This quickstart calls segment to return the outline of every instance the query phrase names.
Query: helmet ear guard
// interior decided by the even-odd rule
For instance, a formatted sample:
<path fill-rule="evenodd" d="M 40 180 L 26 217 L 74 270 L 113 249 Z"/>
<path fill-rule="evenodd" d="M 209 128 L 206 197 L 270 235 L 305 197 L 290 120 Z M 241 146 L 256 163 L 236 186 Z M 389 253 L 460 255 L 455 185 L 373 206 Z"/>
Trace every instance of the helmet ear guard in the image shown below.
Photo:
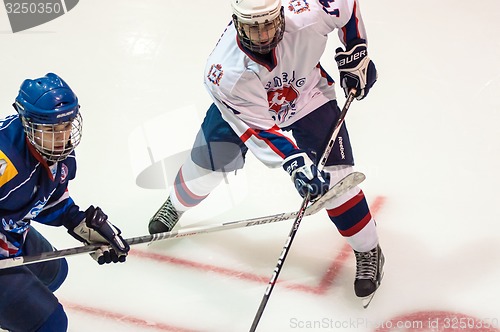
<path fill-rule="evenodd" d="M 27 137 L 30 142 L 47 161 L 56 162 L 65 159 L 79 143 L 81 138 L 82 120 L 79 110 L 78 98 L 64 80 L 55 74 L 49 73 L 43 77 L 35 79 L 27 79 L 22 83 L 17 97 L 13 106 L 19 114 Z"/>
<path fill-rule="evenodd" d="M 278 45 L 278 43 L 282 40 L 285 29 L 285 25 L 284 10 L 280 0 L 231 0 L 231 4 L 233 13 L 232 18 L 236 28 L 239 40 L 244 47 L 254 52 L 265 54 L 269 52 Z"/>

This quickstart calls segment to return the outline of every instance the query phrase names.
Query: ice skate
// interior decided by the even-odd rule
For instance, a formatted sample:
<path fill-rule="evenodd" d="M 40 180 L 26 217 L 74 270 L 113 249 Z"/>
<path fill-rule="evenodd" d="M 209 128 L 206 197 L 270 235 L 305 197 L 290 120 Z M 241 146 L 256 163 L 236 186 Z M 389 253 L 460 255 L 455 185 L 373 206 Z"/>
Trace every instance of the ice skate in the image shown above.
<path fill-rule="evenodd" d="M 166 201 L 155 214 L 151 219 L 148 226 L 149 232 L 151 234 L 167 232 L 171 231 L 177 223 L 181 216 L 183 212 L 178 212 L 174 207 L 169 197 Z"/>
<path fill-rule="evenodd" d="M 363 307 L 367 308 L 380 284 L 383 277 L 383 267 L 385 259 L 383 254 L 379 245 L 377 247 L 367 252 L 360 252 L 354 251 L 356 259 L 356 273 L 354 285 L 355 293 L 362 301 Z"/>

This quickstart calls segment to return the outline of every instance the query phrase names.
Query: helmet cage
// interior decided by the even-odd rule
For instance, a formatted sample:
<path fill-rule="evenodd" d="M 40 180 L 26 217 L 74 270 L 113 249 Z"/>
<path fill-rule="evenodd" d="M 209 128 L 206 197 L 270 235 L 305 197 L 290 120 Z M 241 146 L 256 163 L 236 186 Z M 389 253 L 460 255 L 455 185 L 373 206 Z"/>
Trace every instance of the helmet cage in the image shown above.
<path fill-rule="evenodd" d="M 21 118 L 25 132 L 29 141 L 44 158 L 50 162 L 57 162 L 63 160 L 72 153 L 76 146 L 80 143 L 82 132 L 82 118 L 79 111 L 75 117 L 67 121 L 61 122 L 57 124 L 48 124 L 31 121 L 31 120 L 25 117 L 21 116 Z"/>
<path fill-rule="evenodd" d="M 282 6 L 278 15 L 272 20 L 267 19 L 263 22 L 255 21 L 252 23 L 245 23 L 238 19 L 238 15 L 233 14 L 232 18 L 236 28 L 239 40 L 243 46 L 253 52 L 261 54 L 266 54 L 276 47 L 282 39 L 285 29 L 284 10 Z M 261 40 L 262 36 L 267 34 L 270 31 L 274 31 L 274 36 L 272 40 Z"/>

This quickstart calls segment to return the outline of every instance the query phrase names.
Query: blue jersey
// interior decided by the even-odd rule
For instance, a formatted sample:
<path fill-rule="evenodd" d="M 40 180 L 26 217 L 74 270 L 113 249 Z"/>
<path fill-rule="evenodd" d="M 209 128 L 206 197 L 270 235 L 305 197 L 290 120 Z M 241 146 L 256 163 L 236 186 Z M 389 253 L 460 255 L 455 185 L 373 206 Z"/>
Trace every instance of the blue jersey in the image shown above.
<path fill-rule="evenodd" d="M 71 229 L 84 218 L 84 214 L 70 197 L 67 189 L 69 180 L 74 179 L 76 172 L 76 163 L 74 151 L 65 160 L 49 165 L 26 138 L 21 121 L 17 114 L 0 120 L 0 258 L 18 256 L 23 254 L 22 249 L 23 243 L 32 221 L 54 226 L 64 226 Z"/>

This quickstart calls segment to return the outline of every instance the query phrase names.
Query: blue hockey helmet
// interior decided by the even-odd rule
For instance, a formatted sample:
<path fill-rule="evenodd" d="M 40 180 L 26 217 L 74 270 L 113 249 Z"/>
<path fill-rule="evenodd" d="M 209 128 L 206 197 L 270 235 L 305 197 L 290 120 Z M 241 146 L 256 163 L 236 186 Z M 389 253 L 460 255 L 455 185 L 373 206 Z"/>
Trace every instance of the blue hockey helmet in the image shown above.
<path fill-rule="evenodd" d="M 79 110 L 78 98 L 66 82 L 57 75 L 53 73 L 48 73 L 44 77 L 33 79 L 27 79 L 22 83 L 14 105 L 21 118 L 26 133 L 29 140 L 35 147 L 48 161 L 55 162 L 62 160 L 68 156 L 80 142 L 81 136 L 81 128 L 82 122 Z"/>
<path fill-rule="evenodd" d="M 78 98 L 64 80 L 62 80 L 57 74 L 49 73 L 43 77 L 35 79 L 26 79 L 21 86 L 16 101 L 16 107 L 20 115 L 26 119 L 33 122 L 45 124 L 56 124 L 62 122 L 68 121 L 76 117 L 79 111 Z"/>

